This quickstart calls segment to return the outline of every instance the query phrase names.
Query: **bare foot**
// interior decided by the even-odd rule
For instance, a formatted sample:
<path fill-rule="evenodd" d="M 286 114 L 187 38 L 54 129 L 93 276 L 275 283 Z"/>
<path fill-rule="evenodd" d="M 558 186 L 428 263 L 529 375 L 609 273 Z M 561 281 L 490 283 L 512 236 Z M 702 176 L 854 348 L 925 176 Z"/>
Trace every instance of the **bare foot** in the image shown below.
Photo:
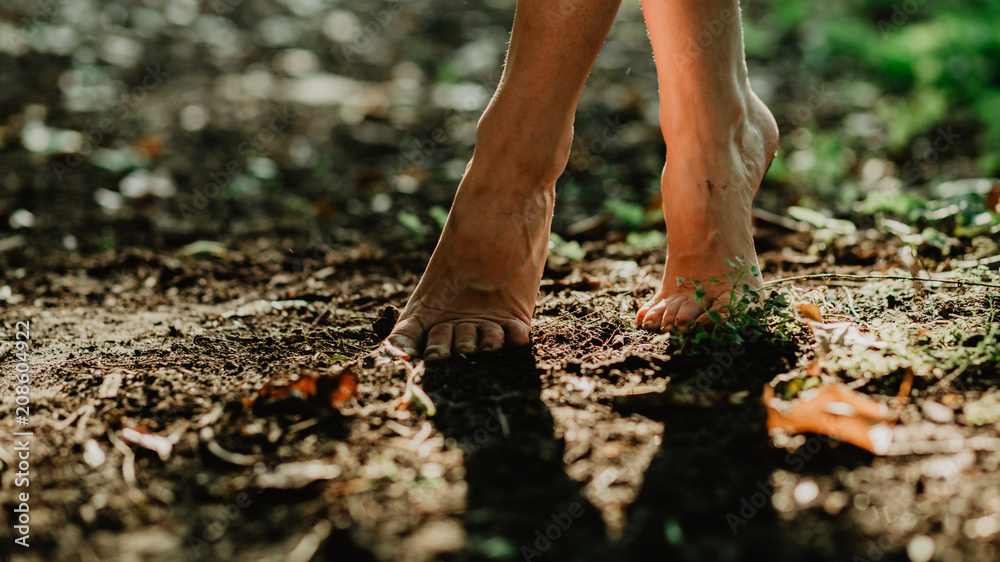
<path fill-rule="evenodd" d="M 569 154 L 572 131 L 554 158 L 538 160 L 538 165 L 515 166 L 509 158 L 485 158 L 480 166 L 475 155 L 460 185 L 442 235 L 423 275 L 386 342 L 413 356 L 421 353 L 426 360 L 447 358 L 452 355 L 495 350 L 504 345 L 527 345 L 534 307 L 547 254 L 555 194 L 555 183 Z M 546 168 L 543 173 L 529 173 L 540 168 Z"/>
<path fill-rule="evenodd" d="M 637 314 L 637 324 L 643 328 L 658 331 L 683 330 L 693 322 L 704 324 L 712 323 L 708 311 L 715 311 L 723 318 L 727 315 L 731 294 L 741 297 L 743 284 L 755 289 L 763 286 L 757 264 L 751 229 L 751 207 L 753 198 L 778 147 L 778 128 L 768 108 L 751 91 L 746 110 L 741 112 L 739 122 L 732 127 L 727 141 L 719 142 L 698 131 L 669 145 L 662 183 L 663 201 L 668 237 L 667 261 L 661 287 L 650 301 L 644 304 Z M 732 275 L 739 275 L 739 260 L 745 262 L 747 270 L 734 289 Z M 705 294 L 699 299 L 692 281 L 700 281 Z"/>

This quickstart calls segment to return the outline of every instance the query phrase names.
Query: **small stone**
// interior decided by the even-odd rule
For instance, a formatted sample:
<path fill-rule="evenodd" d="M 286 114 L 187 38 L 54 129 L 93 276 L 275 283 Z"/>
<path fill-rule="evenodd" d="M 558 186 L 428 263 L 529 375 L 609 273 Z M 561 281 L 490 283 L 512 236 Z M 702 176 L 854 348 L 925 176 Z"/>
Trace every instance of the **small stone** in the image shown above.
<path fill-rule="evenodd" d="M 933 401 L 925 401 L 921 407 L 924 417 L 931 421 L 944 424 L 951 423 L 954 419 L 954 411 L 946 405 Z"/>
<path fill-rule="evenodd" d="M 83 459 L 91 468 L 96 468 L 102 465 L 105 461 L 105 454 L 95 439 L 90 439 L 85 443 Z"/>
<path fill-rule="evenodd" d="M 823 508 L 829 515 L 836 515 L 840 513 L 843 508 L 847 506 L 850 497 L 844 492 L 840 491 L 836 491 L 827 496 L 823 503 Z"/>
<path fill-rule="evenodd" d="M 795 500 L 799 505 L 803 506 L 807 505 L 817 498 L 819 494 L 819 488 L 815 481 L 809 479 L 805 479 L 795 487 L 793 494 Z"/>
<path fill-rule="evenodd" d="M 911 562 L 929 562 L 933 556 L 935 548 L 935 544 L 932 538 L 925 535 L 916 535 L 910 539 L 907 545 L 907 553 Z"/>

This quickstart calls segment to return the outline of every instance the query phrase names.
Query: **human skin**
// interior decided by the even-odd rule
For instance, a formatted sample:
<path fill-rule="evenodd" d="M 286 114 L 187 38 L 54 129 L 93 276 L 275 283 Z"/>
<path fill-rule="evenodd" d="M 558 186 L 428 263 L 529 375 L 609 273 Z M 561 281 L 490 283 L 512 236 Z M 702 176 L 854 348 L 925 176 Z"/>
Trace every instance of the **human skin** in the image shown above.
<path fill-rule="evenodd" d="M 579 95 L 618 9 L 621 0 L 519 0 L 500 85 L 478 122 L 474 154 L 460 183 L 445 227 L 426 269 L 387 340 L 396 349 L 428 360 L 528 344 L 532 315 L 547 254 L 556 183 L 567 162 L 573 137 L 573 120 Z M 752 199 L 777 148 L 778 128 L 769 111 L 750 89 L 744 56 L 741 20 L 737 0 L 643 0 L 643 10 L 655 57 L 659 89 L 661 127 L 668 152 L 661 183 L 667 234 L 667 258 L 661 287 L 637 313 L 637 325 L 657 332 L 683 328 L 695 322 L 708 323 L 710 309 L 725 315 L 729 297 L 742 294 L 726 274 L 739 275 L 726 261 L 757 265 L 750 224 Z M 763 284 L 756 270 L 740 280 L 754 289 Z M 695 299 L 695 281 L 702 281 L 705 297 Z"/>

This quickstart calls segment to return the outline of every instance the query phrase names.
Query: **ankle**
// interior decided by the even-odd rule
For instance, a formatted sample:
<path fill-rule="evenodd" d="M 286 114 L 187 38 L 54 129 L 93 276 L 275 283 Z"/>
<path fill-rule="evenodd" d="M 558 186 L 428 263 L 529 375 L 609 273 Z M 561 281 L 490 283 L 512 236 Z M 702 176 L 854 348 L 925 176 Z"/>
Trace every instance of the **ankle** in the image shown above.
<path fill-rule="evenodd" d="M 552 187 L 565 168 L 569 158 L 573 139 L 572 116 L 567 120 L 555 119 L 550 116 L 539 116 L 515 109 L 497 108 L 494 103 L 484 113 L 477 126 L 474 160 L 480 171 L 496 175 L 493 177 L 509 177 L 511 173 L 517 176 L 517 180 L 526 190 L 535 191 L 541 187 Z"/>

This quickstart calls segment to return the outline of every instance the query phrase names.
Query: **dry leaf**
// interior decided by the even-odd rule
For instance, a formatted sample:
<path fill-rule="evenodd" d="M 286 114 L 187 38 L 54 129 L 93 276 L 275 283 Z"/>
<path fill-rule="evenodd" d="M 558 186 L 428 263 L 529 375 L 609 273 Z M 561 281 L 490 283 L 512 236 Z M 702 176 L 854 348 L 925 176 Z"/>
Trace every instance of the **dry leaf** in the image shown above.
<path fill-rule="evenodd" d="M 848 347 L 861 346 L 874 349 L 882 349 L 886 347 L 887 343 L 862 333 L 856 326 L 848 322 L 832 323 L 810 322 L 815 337 L 824 353 L 828 353 L 833 347 Z"/>
<path fill-rule="evenodd" d="M 908 400 L 914 379 L 914 375 L 911 368 L 907 368 L 900 386 L 897 397 L 902 403 Z"/>
<path fill-rule="evenodd" d="M 820 308 L 816 305 L 809 303 L 802 303 L 797 305 L 797 309 L 801 315 L 809 320 L 817 322 L 822 322 L 822 314 Z"/>
<path fill-rule="evenodd" d="M 768 410 L 767 425 L 770 432 L 783 432 L 788 434 L 809 433 L 823 434 L 881 455 L 887 453 L 892 441 L 892 432 L 886 423 L 888 410 L 885 404 L 876 401 L 841 384 L 824 384 L 803 392 L 795 400 L 785 401 L 776 397 L 774 387 L 770 383 L 764 387 L 763 401 Z"/>
<path fill-rule="evenodd" d="M 329 372 L 304 371 L 293 375 L 286 380 L 271 380 L 259 391 L 252 403 L 255 412 L 259 414 L 276 409 L 293 412 L 311 411 L 315 413 L 332 409 L 338 410 L 347 404 L 357 393 L 358 380 L 352 369 L 348 367 L 336 367 Z"/>

